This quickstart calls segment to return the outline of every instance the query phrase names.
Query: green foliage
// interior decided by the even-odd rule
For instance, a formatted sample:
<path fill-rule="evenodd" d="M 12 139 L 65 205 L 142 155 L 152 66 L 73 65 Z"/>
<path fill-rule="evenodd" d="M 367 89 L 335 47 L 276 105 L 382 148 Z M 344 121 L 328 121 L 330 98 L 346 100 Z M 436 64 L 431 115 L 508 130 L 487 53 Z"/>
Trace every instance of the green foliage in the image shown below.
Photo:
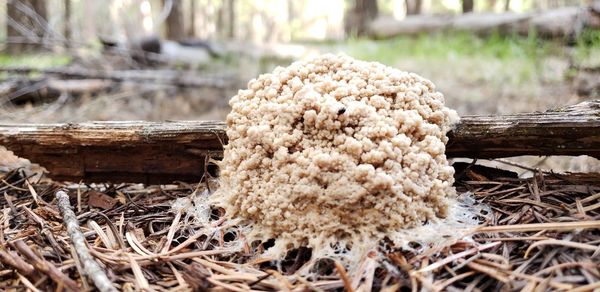
<path fill-rule="evenodd" d="M 574 56 L 574 63 L 581 66 L 588 67 L 596 67 L 600 66 L 600 30 L 584 30 L 579 36 L 576 41 Z"/>
<path fill-rule="evenodd" d="M 579 47 L 587 49 L 596 49 L 596 50 L 600 49 L 600 30 L 587 29 L 582 32 L 579 36 L 577 43 Z"/>
<path fill-rule="evenodd" d="M 67 55 L 49 54 L 28 54 L 16 55 L 0 54 L 0 66 L 18 66 L 38 68 L 42 69 L 47 68 L 62 66 L 67 64 L 71 62 L 71 57 Z"/>
<path fill-rule="evenodd" d="M 555 57 L 566 59 L 566 52 L 561 41 L 551 41 L 539 39 L 534 32 L 527 37 L 515 35 L 505 36 L 495 33 L 487 37 L 481 37 L 467 33 L 424 34 L 414 37 L 402 36 L 385 40 L 351 39 L 336 48 L 356 58 L 379 62 L 403 69 L 411 69 L 409 62 L 424 64 L 430 69 L 416 69 L 417 72 L 434 77 L 435 70 L 454 71 L 463 79 L 475 82 L 521 85 L 528 83 L 544 74 L 543 62 L 548 58 Z"/>
<path fill-rule="evenodd" d="M 533 34 L 529 37 L 512 36 L 506 37 L 494 34 L 486 38 L 482 38 L 468 33 L 453 33 L 447 34 L 421 35 L 417 37 L 399 37 L 387 40 L 381 40 L 377 41 L 365 39 L 353 39 L 348 41 L 348 53 L 358 58 L 382 62 L 393 66 L 399 58 L 413 58 L 444 59 L 460 57 L 478 58 L 479 57 L 500 59 L 498 60 L 527 59 L 533 61 L 559 51 L 561 43 L 549 41 L 541 41 Z"/>
<path fill-rule="evenodd" d="M 375 61 L 410 72 L 414 72 L 433 81 L 446 96 L 449 104 L 465 113 L 516 112 L 534 108 L 543 108 L 564 102 L 569 95 L 563 94 L 568 90 L 566 81 L 573 73 L 569 69 L 575 56 L 581 56 L 587 65 L 592 55 L 600 62 L 600 32 L 585 32 L 573 47 L 565 46 L 565 40 L 549 40 L 538 37 L 534 31 L 528 36 L 492 34 L 486 37 L 481 37 L 467 33 L 425 34 L 413 37 L 403 36 L 382 40 L 374 40 L 362 38 L 354 38 L 338 43 L 324 43 L 319 46 L 326 52 L 343 52 L 359 59 Z"/>

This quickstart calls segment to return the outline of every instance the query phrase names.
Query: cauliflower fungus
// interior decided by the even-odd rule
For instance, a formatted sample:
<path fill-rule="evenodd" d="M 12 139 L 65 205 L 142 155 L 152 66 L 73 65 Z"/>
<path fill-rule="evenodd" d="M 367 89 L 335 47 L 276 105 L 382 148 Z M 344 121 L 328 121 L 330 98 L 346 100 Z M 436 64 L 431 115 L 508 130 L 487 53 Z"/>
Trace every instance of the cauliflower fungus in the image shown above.
<path fill-rule="evenodd" d="M 397 231 L 419 225 L 427 220 L 447 216 L 449 199 L 457 196 L 453 185 L 453 168 L 449 165 L 445 155 L 446 134 L 458 119 L 456 112 L 445 107 L 443 95 L 436 91 L 432 82 L 417 75 L 388 67 L 378 63 L 359 61 L 344 55 L 324 55 L 308 61 L 297 62 L 286 68 L 280 67 L 249 82 L 247 90 L 241 90 L 230 101 L 232 110 L 227 119 L 227 134 L 229 138 L 221 165 L 220 187 L 213 197 L 214 202 L 225 209 L 227 218 L 237 218 L 251 227 L 249 241 L 276 238 L 277 244 L 285 249 L 302 246 L 318 249 L 344 242 L 348 245 L 377 241 Z"/>

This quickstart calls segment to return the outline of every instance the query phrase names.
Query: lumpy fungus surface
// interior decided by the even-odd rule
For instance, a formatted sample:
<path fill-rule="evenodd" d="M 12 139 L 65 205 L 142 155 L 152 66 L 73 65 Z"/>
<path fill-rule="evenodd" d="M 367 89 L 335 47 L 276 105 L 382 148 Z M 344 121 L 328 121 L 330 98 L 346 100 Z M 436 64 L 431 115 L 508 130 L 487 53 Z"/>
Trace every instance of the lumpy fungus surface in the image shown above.
<path fill-rule="evenodd" d="M 265 240 L 274 238 L 286 248 L 306 246 L 316 249 L 341 242 L 351 245 L 381 239 L 396 231 L 420 225 L 427 220 L 447 216 L 449 200 L 457 195 L 453 185 L 453 168 L 449 165 L 445 155 L 446 134 L 458 119 L 456 112 L 445 107 L 443 94 L 436 91 L 433 83 L 415 74 L 402 71 L 374 62 L 364 62 L 342 55 L 324 55 L 307 61 L 297 62 L 286 68 L 278 67 L 272 73 L 262 75 L 248 83 L 248 89 L 241 90 L 230 101 L 232 110 L 227 119 L 227 134 L 229 138 L 221 165 L 220 187 L 213 197 L 214 202 L 225 209 L 227 217 L 239 219 L 250 227 L 249 240 Z"/>

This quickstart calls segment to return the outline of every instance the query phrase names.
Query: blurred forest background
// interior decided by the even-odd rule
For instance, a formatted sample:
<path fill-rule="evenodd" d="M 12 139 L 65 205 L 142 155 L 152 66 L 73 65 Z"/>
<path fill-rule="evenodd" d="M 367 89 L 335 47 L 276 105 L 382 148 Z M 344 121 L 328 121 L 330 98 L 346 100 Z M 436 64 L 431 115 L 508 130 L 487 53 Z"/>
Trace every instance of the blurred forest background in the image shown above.
<path fill-rule="evenodd" d="M 229 110 L 227 101 L 252 78 L 299 59 L 326 52 L 343 52 L 356 58 L 377 61 L 400 69 L 417 73 L 433 81 L 446 96 L 447 104 L 462 114 L 499 114 L 536 111 L 596 98 L 600 95 L 600 1 L 585 0 L 257 0 L 3 0 L 0 4 L 0 41 L 0 122 L 76 122 L 90 120 L 177 120 L 224 119 Z M 571 159 L 535 158 L 533 164 L 550 168 L 583 171 L 600 171 L 599 161 L 586 157 Z"/>

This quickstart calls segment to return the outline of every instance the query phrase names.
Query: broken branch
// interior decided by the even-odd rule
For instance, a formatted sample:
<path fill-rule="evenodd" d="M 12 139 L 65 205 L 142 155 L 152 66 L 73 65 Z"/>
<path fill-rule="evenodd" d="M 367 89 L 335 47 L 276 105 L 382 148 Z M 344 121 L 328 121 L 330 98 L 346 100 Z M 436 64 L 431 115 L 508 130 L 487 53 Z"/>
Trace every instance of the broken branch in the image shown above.
<path fill-rule="evenodd" d="M 55 193 L 57 203 L 63 217 L 64 224 L 71 239 L 74 248 L 83 266 L 84 271 L 92 280 L 97 289 L 102 292 L 115 292 L 117 291 L 103 270 L 90 254 L 86 244 L 85 237 L 80 229 L 77 217 L 71 207 L 68 194 L 64 190 L 60 190 Z"/>

